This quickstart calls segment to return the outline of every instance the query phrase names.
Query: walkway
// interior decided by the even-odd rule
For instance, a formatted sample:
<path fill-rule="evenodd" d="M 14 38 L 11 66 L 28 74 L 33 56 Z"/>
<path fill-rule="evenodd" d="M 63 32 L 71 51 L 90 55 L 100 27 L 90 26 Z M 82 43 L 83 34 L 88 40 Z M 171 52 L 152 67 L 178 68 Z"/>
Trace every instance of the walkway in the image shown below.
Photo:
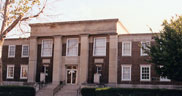
<path fill-rule="evenodd" d="M 62 88 L 60 89 L 62 90 L 58 91 L 59 92 L 54 95 L 56 96 L 77 96 L 77 91 L 79 87 L 78 85 L 66 85 Z"/>

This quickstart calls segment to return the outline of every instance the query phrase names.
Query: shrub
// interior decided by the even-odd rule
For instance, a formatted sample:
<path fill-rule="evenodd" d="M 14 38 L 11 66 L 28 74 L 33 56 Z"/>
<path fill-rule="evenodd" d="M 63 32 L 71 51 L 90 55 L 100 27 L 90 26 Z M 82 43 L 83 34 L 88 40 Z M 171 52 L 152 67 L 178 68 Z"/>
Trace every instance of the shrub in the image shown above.
<path fill-rule="evenodd" d="M 35 96 L 35 89 L 33 87 L 21 86 L 0 86 L 0 96 Z"/>
<path fill-rule="evenodd" d="M 82 96 L 182 96 L 182 90 L 177 90 L 161 89 L 149 89 L 133 88 L 83 88 L 81 91 Z"/>

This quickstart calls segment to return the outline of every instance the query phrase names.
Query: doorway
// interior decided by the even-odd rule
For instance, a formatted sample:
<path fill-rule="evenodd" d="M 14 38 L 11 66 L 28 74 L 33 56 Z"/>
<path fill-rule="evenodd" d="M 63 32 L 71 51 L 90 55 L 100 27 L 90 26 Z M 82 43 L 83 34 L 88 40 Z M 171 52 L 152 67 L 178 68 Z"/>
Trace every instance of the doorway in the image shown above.
<path fill-rule="evenodd" d="M 77 82 L 77 67 L 75 66 L 67 66 L 66 75 L 66 83 L 69 84 L 76 84 Z"/>

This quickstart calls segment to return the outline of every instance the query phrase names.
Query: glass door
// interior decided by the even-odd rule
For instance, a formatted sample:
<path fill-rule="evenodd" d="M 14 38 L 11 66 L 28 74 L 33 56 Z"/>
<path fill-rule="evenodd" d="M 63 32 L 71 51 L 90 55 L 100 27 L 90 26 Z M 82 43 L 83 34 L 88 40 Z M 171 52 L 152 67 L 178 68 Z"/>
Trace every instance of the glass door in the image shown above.
<path fill-rule="evenodd" d="M 67 80 L 66 79 L 67 82 L 65 83 L 70 84 L 76 84 L 77 80 L 77 69 L 73 69 L 73 67 L 69 67 L 68 69 L 67 67 L 67 74 L 66 72 L 67 76 L 66 74 L 67 78 L 66 76 Z"/>

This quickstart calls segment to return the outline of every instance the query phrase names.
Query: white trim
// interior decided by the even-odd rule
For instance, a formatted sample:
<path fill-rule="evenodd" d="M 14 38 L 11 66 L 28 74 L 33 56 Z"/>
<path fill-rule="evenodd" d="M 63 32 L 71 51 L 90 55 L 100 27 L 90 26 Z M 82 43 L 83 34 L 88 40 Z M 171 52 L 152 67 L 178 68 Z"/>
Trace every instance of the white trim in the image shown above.
<path fill-rule="evenodd" d="M 51 50 L 51 54 L 47 55 L 43 55 L 43 42 L 47 40 L 50 40 L 52 44 L 51 49 L 53 49 L 53 40 L 51 39 L 44 39 L 42 40 L 41 51 L 41 57 L 52 57 L 52 51 L 54 50 Z"/>
<path fill-rule="evenodd" d="M 122 69 L 122 73 L 121 73 L 122 75 L 121 78 L 122 76 L 121 80 L 124 81 L 131 81 L 131 65 L 121 65 Z M 130 69 L 130 77 L 129 75 L 130 79 L 124 79 L 123 74 L 124 73 L 123 70 L 124 67 L 129 67 Z"/>
<path fill-rule="evenodd" d="M 23 77 L 22 76 L 22 67 L 27 67 L 26 71 L 27 69 L 27 76 L 28 76 L 28 65 L 21 65 L 20 74 L 20 79 L 27 79 L 29 77 Z"/>
<path fill-rule="evenodd" d="M 140 81 L 151 81 L 151 65 L 140 65 Z M 149 69 L 149 79 L 142 79 L 142 68 L 144 67 L 148 67 Z"/>
<path fill-rule="evenodd" d="M 28 44 L 24 44 L 23 46 L 22 44 L 22 52 L 21 56 L 24 57 L 29 57 L 29 45 Z M 24 46 L 28 46 L 28 55 L 23 55 L 24 50 L 23 52 L 24 49 Z"/>
<path fill-rule="evenodd" d="M 131 56 L 132 52 L 132 42 L 130 41 L 123 41 L 122 44 L 122 56 Z M 130 43 L 130 53 L 128 54 L 124 54 L 124 43 Z"/>
<path fill-rule="evenodd" d="M 77 38 L 69 38 L 67 39 L 66 48 L 66 56 L 78 56 L 78 51 L 79 47 L 78 49 L 79 45 L 78 47 L 79 41 L 79 39 Z M 68 41 L 70 40 L 76 40 L 77 42 L 77 46 L 76 44 L 77 50 L 76 55 L 74 54 L 75 55 L 71 54 L 68 54 Z"/>
<path fill-rule="evenodd" d="M 7 69 L 6 76 L 7 79 L 14 79 L 14 65 L 7 65 Z M 13 77 L 9 77 L 8 75 L 9 69 L 9 67 L 13 67 Z"/>
<path fill-rule="evenodd" d="M 106 41 L 107 43 L 107 38 L 105 37 L 96 37 L 94 38 L 93 47 L 93 56 L 106 56 L 106 50 L 107 45 Z M 101 38 L 105 39 L 105 43 L 104 41 L 105 45 L 105 49 L 104 47 L 105 52 L 104 55 L 96 55 L 95 52 L 95 48 L 96 44 L 95 46 L 96 39 L 99 39 L 97 38 Z"/>
<path fill-rule="evenodd" d="M 16 45 L 9 45 L 8 48 L 8 58 L 14 58 L 16 53 Z M 14 47 L 14 51 L 13 49 L 14 52 L 14 55 L 11 56 L 10 53 L 10 47 Z"/>
<path fill-rule="evenodd" d="M 148 54 L 144 53 L 143 54 L 142 43 L 149 43 L 149 47 L 150 45 L 150 41 L 142 41 L 140 42 L 141 46 L 140 51 L 140 56 L 148 56 Z"/>

